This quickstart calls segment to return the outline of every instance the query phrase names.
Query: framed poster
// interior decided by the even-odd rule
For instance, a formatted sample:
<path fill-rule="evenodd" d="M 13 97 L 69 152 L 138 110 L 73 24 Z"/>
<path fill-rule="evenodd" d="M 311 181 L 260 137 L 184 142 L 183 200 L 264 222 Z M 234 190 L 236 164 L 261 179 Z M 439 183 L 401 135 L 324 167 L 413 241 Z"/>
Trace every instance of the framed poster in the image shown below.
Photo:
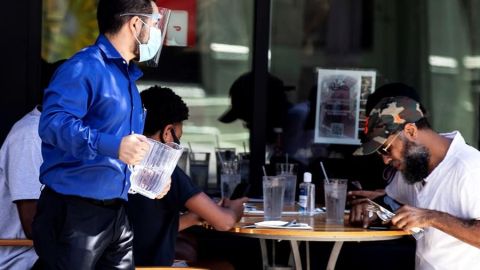
<path fill-rule="evenodd" d="M 317 104 L 316 111 L 315 134 L 314 143 L 337 144 L 345 144 L 356 145 L 360 144 L 359 133 L 365 122 L 365 110 L 366 98 L 375 90 L 375 80 L 376 72 L 371 70 L 351 70 L 329 69 L 317 69 L 318 75 Z"/>

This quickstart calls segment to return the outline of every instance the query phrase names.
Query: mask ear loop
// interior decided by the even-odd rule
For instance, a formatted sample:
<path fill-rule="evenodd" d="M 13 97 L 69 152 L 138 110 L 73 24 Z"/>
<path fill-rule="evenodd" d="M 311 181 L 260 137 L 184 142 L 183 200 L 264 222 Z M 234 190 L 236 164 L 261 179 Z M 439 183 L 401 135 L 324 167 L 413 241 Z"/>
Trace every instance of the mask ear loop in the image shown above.
<path fill-rule="evenodd" d="M 180 145 L 180 141 L 176 135 L 176 134 L 173 128 L 171 129 L 170 130 L 171 134 L 175 143 L 179 145 Z"/>
<path fill-rule="evenodd" d="M 137 35 L 134 35 L 134 37 L 140 46 L 141 43 L 142 44 L 138 38 L 140 36 L 141 32 L 141 30 L 142 30 L 144 26 L 148 26 L 143 20 L 139 18 L 139 19 L 142 23 L 142 25 L 140 31 Z"/>

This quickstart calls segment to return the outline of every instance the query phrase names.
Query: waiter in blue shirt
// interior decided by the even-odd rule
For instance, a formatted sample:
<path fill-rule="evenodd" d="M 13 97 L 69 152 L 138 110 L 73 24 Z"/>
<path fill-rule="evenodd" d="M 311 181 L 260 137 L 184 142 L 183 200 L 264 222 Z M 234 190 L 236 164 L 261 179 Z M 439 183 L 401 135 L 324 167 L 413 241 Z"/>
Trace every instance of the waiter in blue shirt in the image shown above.
<path fill-rule="evenodd" d="M 134 269 L 132 250 L 133 234 L 125 214 L 125 205 L 130 184 L 130 174 L 128 166 L 138 164 L 150 149 L 146 137 L 142 136 L 145 114 L 136 83 L 143 73 L 131 60 L 146 61 L 152 59 L 158 53 L 161 46 L 162 36 L 158 26 L 161 16 L 153 0 L 98 0 L 97 19 L 100 34 L 95 44 L 80 51 L 73 56 L 58 69 L 45 92 L 42 115 L 39 126 L 39 134 L 42 140 L 42 153 L 44 161 L 40 170 L 40 182 L 46 186 L 42 191 L 33 225 L 33 235 L 34 245 L 40 259 L 47 269 Z"/>

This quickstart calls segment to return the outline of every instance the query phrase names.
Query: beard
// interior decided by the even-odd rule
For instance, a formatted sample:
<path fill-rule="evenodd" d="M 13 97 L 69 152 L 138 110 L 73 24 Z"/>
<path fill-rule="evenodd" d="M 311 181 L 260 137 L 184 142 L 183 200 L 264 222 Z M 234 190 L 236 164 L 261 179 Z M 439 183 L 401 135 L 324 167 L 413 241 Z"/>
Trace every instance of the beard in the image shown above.
<path fill-rule="evenodd" d="M 423 181 L 427 177 L 429 173 L 428 168 L 430 157 L 430 152 L 426 147 L 410 141 L 405 139 L 404 156 L 404 169 L 401 171 L 407 183 L 412 184 Z"/>

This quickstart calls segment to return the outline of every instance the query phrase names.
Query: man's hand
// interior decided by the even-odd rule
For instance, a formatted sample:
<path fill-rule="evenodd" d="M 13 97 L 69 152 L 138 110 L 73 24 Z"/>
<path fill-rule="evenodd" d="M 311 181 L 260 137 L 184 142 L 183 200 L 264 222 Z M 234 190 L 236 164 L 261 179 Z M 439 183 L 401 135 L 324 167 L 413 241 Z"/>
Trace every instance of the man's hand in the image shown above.
<path fill-rule="evenodd" d="M 366 198 L 359 198 L 361 199 L 356 199 L 352 201 L 351 202 L 351 207 L 349 217 L 349 222 L 353 225 L 357 225 L 361 224 L 363 228 L 367 228 L 370 224 L 371 223 L 378 218 L 375 214 L 371 215 L 372 211 L 369 211 L 369 204 Z"/>
<path fill-rule="evenodd" d="M 392 219 L 392 224 L 403 230 L 409 230 L 415 227 L 421 228 L 430 227 L 432 221 L 434 217 L 438 212 L 432 210 L 426 209 L 416 208 L 408 205 L 404 205 L 397 211 L 395 216 Z"/>
<path fill-rule="evenodd" d="M 386 194 L 384 189 L 378 189 L 376 190 L 359 190 L 349 191 L 348 194 L 349 199 L 352 200 L 359 198 L 367 198 L 373 200 L 378 197 L 383 196 Z"/>
<path fill-rule="evenodd" d="M 480 248 L 480 220 L 472 218 L 462 219 L 447 213 L 429 209 L 417 208 L 407 205 L 403 205 L 396 213 L 392 220 L 392 223 L 403 230 L 411 230 L 414 228 L 426 228 L 428 227 L 435 228 L 449 235 L 478 248 Z"/>
<path fill-rule="evenodd" d="M 165 186 L 164 190 L 154 199 L 160 199 L 162 198 L 167 194 L 171 187 L 171 177 L 170 180 L 167 186 Z"/>
<path fill-rule="evenodd" d="M 138 165 L 143 159 L 148 152 L 150 146 L 146 137 L 142 135 L 138 134 L 132 134 L 122 138 L 119 151 L 119 159 L 128 165 Z"/>
<path fill-rule="evenodd" d="M 229 209 L 233 211 L 236 217 L 236 222 L 238 222 L 241 218 L 243 216 L 244 208 L 244 202 L 245 204 L 248 200 L 248 198 L 246 197 L 242 197 L 242 198 L 231 200 L 227 198 L 221 199 L 224 201 L 223 202 L 222 206 Z"/>

